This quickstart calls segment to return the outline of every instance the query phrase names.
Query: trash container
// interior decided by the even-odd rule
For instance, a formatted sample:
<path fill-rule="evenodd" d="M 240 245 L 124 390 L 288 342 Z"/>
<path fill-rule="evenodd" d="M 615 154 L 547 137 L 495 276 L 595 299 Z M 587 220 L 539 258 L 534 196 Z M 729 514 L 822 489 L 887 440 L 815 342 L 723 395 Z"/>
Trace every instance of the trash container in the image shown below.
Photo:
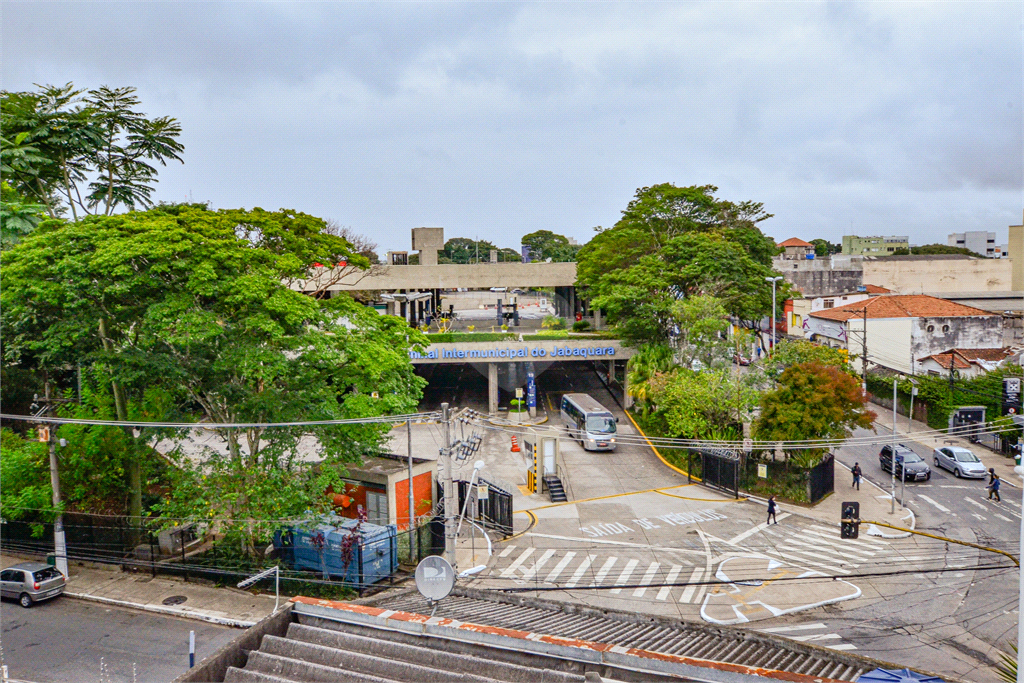
<path fill-rule="evenodd" d="M 1019 453 L 1014 456 L 1016 466 L 1020 466 L 1021 464 L 1021 454 Z"/>
<path fill-rule="evenodd" d="M 46 564 L 52 567 L 56 567 L 56 557 L 55 553 L 50 553 L 46 555 Z"/>

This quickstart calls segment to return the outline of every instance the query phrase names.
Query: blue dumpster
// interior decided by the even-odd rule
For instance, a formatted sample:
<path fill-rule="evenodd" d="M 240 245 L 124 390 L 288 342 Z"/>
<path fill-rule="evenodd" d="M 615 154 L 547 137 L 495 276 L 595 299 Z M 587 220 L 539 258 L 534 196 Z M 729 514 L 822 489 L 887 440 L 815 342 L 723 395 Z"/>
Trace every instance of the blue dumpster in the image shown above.
<path fill-rule="evenodd" d="M 332 580 L 344 581 L 361 589 L 393 575 L 398 570 L 397 527 L 392 524 L 384 526 L 363 522 L 352 541 L 350 558 L 347 564 L 343 555 L 343 543 L 345 538 L 353 533 L 357 520 L 333 516 L 311 520 L 307 523 L 296 522 L 275 532 L 273 543 L 283 563 L 291 569 L 310 571 L 328 575 Z"/>
<path fill-rule="evenodd" d="M 942 679 L 914 672 L 908 669 L 898 670 L 877 669 L 863 674 L 857 679 L 857 683 L 945 683 Z"/>

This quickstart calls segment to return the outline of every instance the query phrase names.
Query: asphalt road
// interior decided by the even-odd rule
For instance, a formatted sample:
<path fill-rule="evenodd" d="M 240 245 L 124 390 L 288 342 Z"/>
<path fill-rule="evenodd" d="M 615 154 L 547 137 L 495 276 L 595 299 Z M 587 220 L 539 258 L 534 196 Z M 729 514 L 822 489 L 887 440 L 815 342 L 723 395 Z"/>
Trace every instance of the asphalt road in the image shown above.
<path fill-rule="evenodd" d="M 196 662 L 209 655 L 239 634 L 238 630 L 195 621 L 163 616 L 68 598 L 59 598 L 24 609 L 11 600 L 0 603 L 0 622 L 2 626 L 2 658 L 12 679 L 40 683 L 79 683 L 86 681 L 101 683 L 167 683 L 188 668 L 189 631 L 196 631 Z"/>

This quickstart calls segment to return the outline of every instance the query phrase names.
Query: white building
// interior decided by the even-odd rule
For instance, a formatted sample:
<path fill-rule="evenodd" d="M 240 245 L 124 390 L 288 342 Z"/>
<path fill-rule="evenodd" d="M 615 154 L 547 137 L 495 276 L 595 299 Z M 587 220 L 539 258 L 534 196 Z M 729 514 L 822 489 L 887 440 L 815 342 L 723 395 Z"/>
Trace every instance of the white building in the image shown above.
<path fill-rule="evenodd" d="M 869 367 L 875 365 L 910 374 L 920 373 L 919 361 L 950 349 L 997 349 L 1003 346 L 1003 320 L 1001 315 L 927 295 L 881 295 L 835 308 L 809 312 L 803 323 L 804 335 L 812 340 L 848 350 L 859 373 L 865 345 Z"/>
<path fill-rule="evenodd" d="M 969 231 L 964 233 L 954 233 L 949 235 L 947 240 L 948 246 L 966 248 L 977 254 L 991 258 L 1001 258 L 1004 250 L 1001 246 L 996 245 L 996 236 L 995 232 L 977 231 Z"/>

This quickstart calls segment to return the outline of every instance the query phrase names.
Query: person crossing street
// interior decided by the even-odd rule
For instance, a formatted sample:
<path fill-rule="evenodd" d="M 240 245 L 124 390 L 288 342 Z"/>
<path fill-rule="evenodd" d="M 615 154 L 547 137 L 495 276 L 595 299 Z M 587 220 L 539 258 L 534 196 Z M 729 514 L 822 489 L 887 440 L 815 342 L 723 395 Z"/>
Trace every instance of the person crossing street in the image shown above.
<path fill-rule="evenodd" d="M 774 524 L 778 524 L 776 517 L 777 505 L 775 501 L 775 497 L 773 494 L 768 500 L 768 516 L 766 524 L 771 524 L 774 519 Z"/>
<path fill-rule="evenodd" d="M 851 471 L 853 478 L 852 487 L 855 487 L 859 492 L 862 474 L 862 470 L 858 462 L 856 462 Z"/>
<path fill-rule="evenodd" d="M 994 497 L 997 502 L 1001 502 L 999 491 L 1001 483 L 1000 477 L 992 471 L 991 482 L 988 487 L 989 491 L 989 501 Z"/>

